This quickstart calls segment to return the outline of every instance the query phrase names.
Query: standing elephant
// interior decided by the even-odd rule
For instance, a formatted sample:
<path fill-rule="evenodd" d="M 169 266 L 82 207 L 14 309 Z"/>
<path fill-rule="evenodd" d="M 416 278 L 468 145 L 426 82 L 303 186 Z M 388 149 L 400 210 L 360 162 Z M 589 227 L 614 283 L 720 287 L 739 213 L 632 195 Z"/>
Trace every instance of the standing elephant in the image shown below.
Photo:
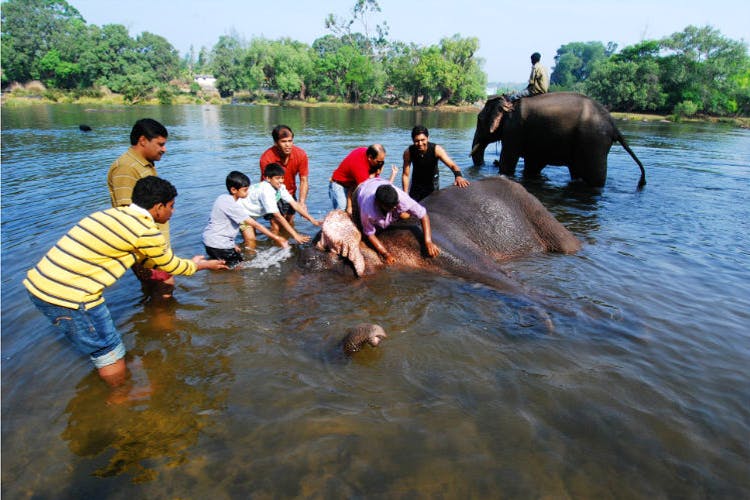
<path fill-rule="evenodd" d="M 513 175 L 519 158 L 524 157 L 524 176 L 537 176 L 546 165 L 567 165 L 572 179 L 581 179 L 591 186 L 600 187 L 605 186 L 607 170 L 607 156 L 613 142 L 618 141 L 641 168 L 641 176 L 638 185 L 639 189 L 646 184 L 644 167 L 626 142 L 607 110 L 594 100 L 577 93 L 560 92 L 528 97 L 512 103 L 503 96 L 490 98 L 479 113 L 471 153 L 474 165 L 483 165 L 485 147 L 490 143 L 501 139 L 502 147 L 499 163 L 500 174 Z"/>

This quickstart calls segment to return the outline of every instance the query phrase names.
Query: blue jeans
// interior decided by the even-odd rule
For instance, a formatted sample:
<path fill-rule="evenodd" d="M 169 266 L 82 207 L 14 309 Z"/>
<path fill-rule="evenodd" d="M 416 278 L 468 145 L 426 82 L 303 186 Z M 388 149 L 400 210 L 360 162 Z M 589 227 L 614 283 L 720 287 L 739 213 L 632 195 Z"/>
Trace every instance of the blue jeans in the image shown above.
<path fill-rule="evenodd" d="M 124 356 L 126 351 L 119 334 L 116 330 L 107 306 L 103 303 L 88 310 L 81 304 L 78 309 L 72 309 L 48 303 L 29 293 L 32 302 L 50 321 L 55 327 L 59 328 L 78 351 L 89 356 L 96 369 L 113 364 Z"/>
<path fill-rule="evenodd" d="M 330 180 L 329 187 L 329 197 L 332 203 L 333 209 L 337 209 L 346 210 L 347 204 L 347 194 L 349 190 L 336 182 Z"/>

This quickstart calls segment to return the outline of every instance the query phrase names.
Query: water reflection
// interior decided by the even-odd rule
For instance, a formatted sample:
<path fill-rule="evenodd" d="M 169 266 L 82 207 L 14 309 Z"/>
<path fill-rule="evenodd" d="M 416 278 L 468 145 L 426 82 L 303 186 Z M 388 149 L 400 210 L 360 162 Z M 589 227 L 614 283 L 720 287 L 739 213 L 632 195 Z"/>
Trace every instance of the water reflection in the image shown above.
<path fill-rule="evenodd" d="M 68 420 L 67 426 L 61 436 L 74 454 L 92 460 L 79 464 L 97 477 L 110 477 L 125 473 L 135 483 L 157 479 L 159 469 L 182 465 L 190 460 L 190 451 L 205 428 L 212 425 L 214 417 L 225 409 L 228 388 L 234 378 L 229 356 L 199 334 L 190 333 L 191 325 L 178 319 L 178 304 L 174 301 L 166 304 L 148 305 L 131 319 L 131 334 L 135 339 L 135 347 L 129 350 L 127 357 L 131 380 L 122 388 L 111 393 L 92 371 L 76 385 L 76 393 L 65 409 Z"/>

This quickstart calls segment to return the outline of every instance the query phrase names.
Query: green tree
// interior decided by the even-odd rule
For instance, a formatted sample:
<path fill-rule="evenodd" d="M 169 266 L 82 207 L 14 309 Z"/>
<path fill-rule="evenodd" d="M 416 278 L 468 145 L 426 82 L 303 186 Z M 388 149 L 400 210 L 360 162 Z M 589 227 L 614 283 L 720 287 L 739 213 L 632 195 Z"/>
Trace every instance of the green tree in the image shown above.
<path fill-rule="evenodd" d="M 398 100 L 403 99 L 408 101 L 411 105 L 416 106 L 423 91 L 421 84 L 422 83 L 415 70 L 420 60 L 422 50 L 414 43 L 407 44 L 402 42 L 393 42 L 383 61 L 385 72 L 387 76 L 386 86 L 393 97 Z"/>
<path fill-rule="evenodd" d="M 462 38 L 457 34 L 450 38 L 443 38 L 440 42 L 440 54 L 443 60 L 442 69 L 434 76 L 440 96 L 435 105 L 439 106 L 448 102 L 455 103 L 454 96 L 458 95 L 475 100 L 484 95 L 484 86 L 486 82 L 486 78 L 480 68 L 480 62 L 473 56 L 479 47 L 479 40 L 474 37 Z M 476 89 L 482 87 L 478 96 L 476 93 Z"/>
<path fill-rule="evenodd" d="M 133 41 L 130 37 L 127 30 L 123 25 L 115 24 L 101 26 L 90 26 L 88 30 L 88 41 L 81 49 L 79 60 L 85 80 L 93 84 L 106 87 L 115 92 L 120 92 L 124 77 L 134 60 Z"/>
<path fill-rule="evenodd" d="M 313 76 L 313 56 L 310 47 L 302 43 L 287 38 L 274 43 L 274 49 L 272 61 L 273 73 L 270 79 L 273 85 L 280 93 L 283 99 L 297 96 L 301 99 L 305 99 Z"/>
<path fill-rule="evenodd" d="M 248 88 L 249 81 L 243 66 L 243 62 L 245 58 L 245 51 L 243 44 L 238 35 L 223 35 L 212 49 L 210 67 L 216 79 L 216 87 L 222 97 L 226 97 L 230 95 L 235 91 Z"/>
<path fill-rule="evenodd" d="M 628 111 L 640 110 L 647 111 L 656 111 L 662 109 L 666 100 L 666 95 L 663 91 L 660 79 L 660 68 L 658 62 L 658 57 L 660 46 L 658 42 L 653 40 L 646 40 L 635 45 L 624 48 L 621 52 L 606 59 L 598 60 L 593 66 L 591 73 L 582 86 L 585 93 L 593 97 L 609 108 Z"/>
<path fill-rule="evenodd" d="M 179 75 L 179 68 L 180 64 L 178 52 L 174 48 L 164 37 L 147 32 L 143 32 L 136 39 L 134 44 L 135 58 L 146 67 L 149 73 L 153 75 L 155 83 L 167 83 Z"/>
<path fill-rule="evenodd" d="M 63 88 L 74 88 L 80 76 L 81 71 L 79 64 L 61 60 L 58 49 L 52 49 L 38 62 L 37 66 L 40 80 L 48 87 Z"/>
<path fill-rule="evenodd" d="M 563 45 L 558 49 L 554 58 L 555 66 L 550 78 L 550 83 L 564 90 L 580 90 L 582 85 L 590 75 L 596 63 L 609 57 L 616 49 L 617 45 L 610 42 L 606 48 L 602 42 L 573 42 Z"/>
<path fill-rule="evenodd" d="M 731 40 L 721 35 L 719 31 L 709 26 L 701 27 L 689 26 L 681 32 L 676 33 L 662 40 L 662 47 L 668 53 L 661 61 L 663 86 L 668 95 L 668 106 L 673 107 L 684 101 L 696 103 L 702 112 L 716 114 L 734 114 L 739 111 L 747 89 L 742 87 L 741 75 L 745 74 L 749 65 L 746 43 Z"/>
<path fill-rule="evenodd" d="M 659 79 L 660 68 L 655 60 L 629 61 L 612 58 L 597 63 L 594 67 L 590 76 L 584 84 L 585 93 L 596 99 L 608 108 L 627 111 L 641 110 L 652 111 L 661 109 L 667 96 L 661 91 Z"/>
<path fill-rule="evenodd" d="M 1 16 L 2 34 L 0 39 L 2 44 L 2 82 L 17 81 L 23 82 L 40 77 L 40 63 L 46 55 L 45 71 L 57 56 L 62 67 L 69 69 L 78 61 L 69 57 L 69 48 L 73 45 L 70 40 L 70 34 L 80 33 L 85 22 L 78 11 L 64 0 L 9 0 L 2 3 L 2 12 Z M 53 50 L 57 50 L 57 54 L 47 55 Z"/>

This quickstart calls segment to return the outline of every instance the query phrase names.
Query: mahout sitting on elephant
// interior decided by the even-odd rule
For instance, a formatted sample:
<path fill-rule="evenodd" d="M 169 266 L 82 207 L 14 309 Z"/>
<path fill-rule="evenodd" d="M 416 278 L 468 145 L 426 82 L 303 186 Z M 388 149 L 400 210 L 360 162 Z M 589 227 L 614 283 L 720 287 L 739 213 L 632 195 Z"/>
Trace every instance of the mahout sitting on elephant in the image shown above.
<path fill-rule="evenodd" d="M 524 98 L 512 103 L 502 95 L 489 98 L 478 115 L 471 155 L 475 167 L 484 164 L 484 152 L 488 144 L 500 140 L 502 144 L 499 162 L 499 174 L 514 175 L 518 159 L 524 157 L 524 177 L 537 177 L 546 165 L 567 165 L 572 180 L 580 179 L 593 187 L 604 187 L 607 174 L 607 156 L 614 141 L 619 142 L 639 166 L 642 173 L 637 187 L 642 188 L 646 184 L 644 167 L 621 134 L 608 111 L 597 102 L 581 94 L 566 92 L 558 92 Z"/>

